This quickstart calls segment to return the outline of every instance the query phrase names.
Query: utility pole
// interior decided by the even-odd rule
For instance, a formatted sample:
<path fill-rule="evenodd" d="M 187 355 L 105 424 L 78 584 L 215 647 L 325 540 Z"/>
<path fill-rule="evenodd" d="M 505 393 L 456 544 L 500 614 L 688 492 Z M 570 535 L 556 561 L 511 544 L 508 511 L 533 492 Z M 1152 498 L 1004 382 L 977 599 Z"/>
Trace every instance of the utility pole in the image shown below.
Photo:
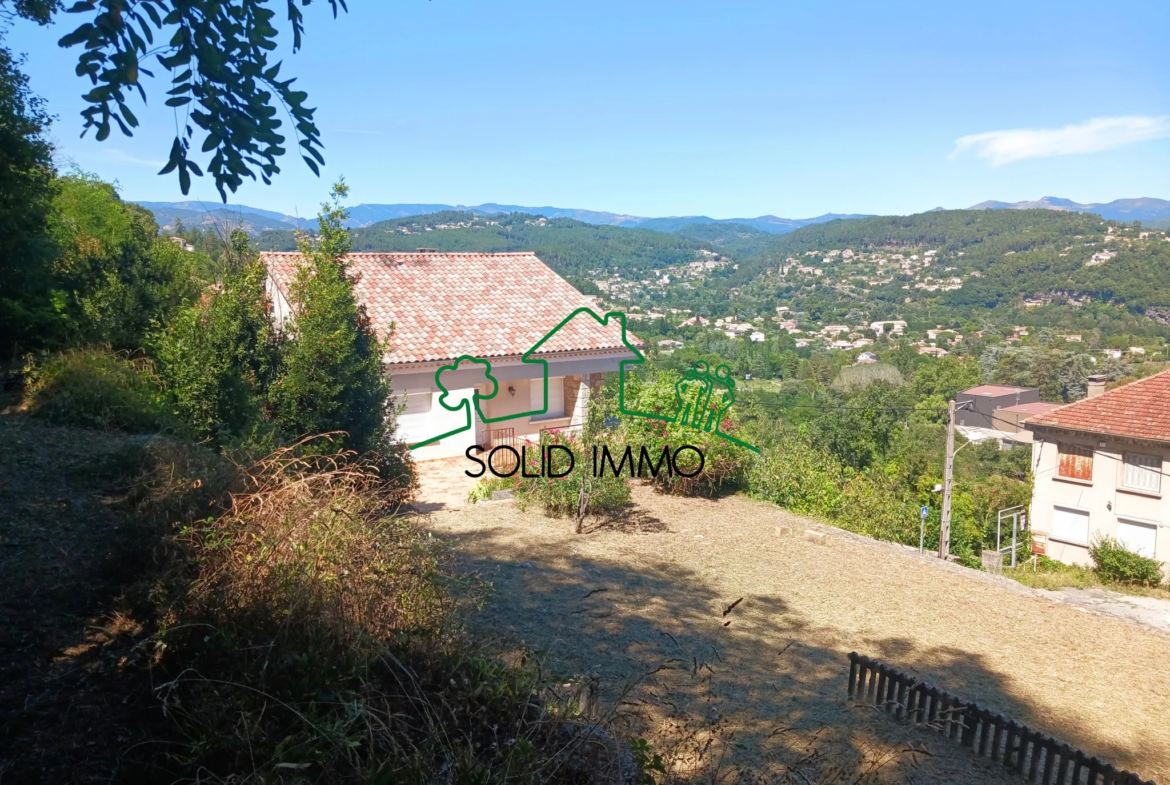
<path fill-rule="evenodd" d="M 948 418 L 947 429 L 943 497 L 941 516 L 939 551 L 939 559 L 946 559 L 949 554 L 953 473 L 956 402 L 952 399 L 948 405 Z"/>

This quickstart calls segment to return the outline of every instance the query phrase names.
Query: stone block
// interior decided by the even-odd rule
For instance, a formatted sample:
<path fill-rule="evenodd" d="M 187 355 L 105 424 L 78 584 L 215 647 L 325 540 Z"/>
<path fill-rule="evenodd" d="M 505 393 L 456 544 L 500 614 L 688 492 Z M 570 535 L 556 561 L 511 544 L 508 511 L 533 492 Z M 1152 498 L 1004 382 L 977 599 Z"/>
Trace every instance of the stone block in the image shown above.
<path fill-rule="evenodd" d="M 505 489 L 501 490 L 496 490 L 491 493 L 491 501 L 502 501 L 514 499 L 514 491 L 509 489 Z"/>
<path fill-rule="evenodd" d="M 803 538 L 808 541 L 820 544 L 828 544 L 830 539 L 830 534 L 810 529 L 806 529 L 803 534 Z"/>
<path fill-rule="evenodd" d="M 775 533 L 780 536 L 792 536 L 793 531 L 791 526 L 775 526 Z"/>
<path fill-rule="evenodd" d="M 983 568 L 986 572 L 996 574 L 1002 574 L 1003 564 L 1003 554 L 993 551 L 984 550 L 981 555 Z"/>

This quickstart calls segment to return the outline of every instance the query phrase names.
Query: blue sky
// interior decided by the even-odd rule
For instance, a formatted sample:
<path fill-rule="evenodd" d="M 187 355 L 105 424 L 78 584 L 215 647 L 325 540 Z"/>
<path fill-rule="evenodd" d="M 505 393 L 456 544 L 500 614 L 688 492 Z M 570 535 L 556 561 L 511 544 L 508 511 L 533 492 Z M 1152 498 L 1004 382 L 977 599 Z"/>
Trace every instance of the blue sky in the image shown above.
<path fill-rule="evenodd" d="M 1085 202 L 1142 196 L 1170 198 L 1169 2 L 901 2 L 542 2 L 522 0 L 349 0 L 350 12 L 333 21 L 323 1 L 309 7 L 306 46 L 284 66 L 317 105 L 327 164 L 319 180 L 296 158 L 286 158 L 273 186 L 246 184 L 231 201 L 310 216 L 340 173 L 352 186 L 351 202 L 504 203 L 586 208 L 639 215 L 812 216 L 827 212 L 912 213 L 938 206 L 964 207 L 986 199 L 1013 201 L 1055 195 Z M 148 85 L 151 100 L 135 138 L 79 139 L 82 81 L 72 74 L 77 52 L 55 47 L 76 20 L 65 14 L 47 30 L 21 23 L 8 33 L 9 46 L 27 54 L 32 85 L 59 118 L 54 133 L 62 158 L 119 183 L 126 198 L 167 201 L 183 199 L 174 176 L 156 176 L 176 127 L 158 84 Z M 207 178 L 194 184 L 191 197 L 219 201 Z"/>

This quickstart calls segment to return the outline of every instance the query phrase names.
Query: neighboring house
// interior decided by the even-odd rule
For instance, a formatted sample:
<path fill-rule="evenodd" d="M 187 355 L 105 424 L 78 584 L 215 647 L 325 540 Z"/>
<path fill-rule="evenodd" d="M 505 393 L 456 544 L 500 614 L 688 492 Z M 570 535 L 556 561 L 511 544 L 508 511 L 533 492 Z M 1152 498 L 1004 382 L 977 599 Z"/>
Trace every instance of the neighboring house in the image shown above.
<path fill-rule="evenodd" d="M 865 351 L 859 354 L 855 360 L 855 364 L 872 364 L 878 361 L 877 355 L 872 352 Z"/>
<path fill-rule="evenodd" d="M 956 425 L 965 427 L 992 430 L 1001 430 L 1004 423 L 998 412 L 1003 409 L 1020 405 L 1040 402 L 1039 391 L 1034 388 L 1030 388 L 989 384 L 983 384 L 959 392 L 955 399 L 958 406 L 956 414 Z"/>
<path fill-rule="evenodd" d="M 904 320 L 888 320 L 884 321 L 877 321 L 870 323 L 869 327 L 878 334 L 884 333 L 885 328 L 889 327 L 890 331 L 894 333 L 900 333 L 904 332 L 908 325 Z"/>
<path fill-rule="evenodd" d="M 1019 444 L 1032 444 L 1033 440 L 1031 432 L 1024 428 L 1023 423 L 1026 419 L 1040 415 L 1062 406 L 1062 404 L 1038 401 L 1010 406 L 1001 409 L 996 412 L 994 422 L 996 431 L 1001 432 L 1001 446 L 1006 448 Z"/>
<path fill-rule="evenodd" d="M 765 333 L 757 331 L 750 334 L 750 340 L 753 342 L 763 342 L 766 340 Z"/>
<path fill-rule="evenodd" d="M 178 246 L 187 252 L 193 252 L 195 247 L 191 244 L 186 242 L 184 238 L 177 236 L 170 236 L 169 239 Z"/>
<path fill-rule="evenodd" d="M 1170 562 L 1170 502 L 1166 475 L 1170 470 L 1170 371 L 1166 371 L 1105 393 L 1103 377 L 1091 377 L 1089 397 L 1026 420 L 1025 427 L 1034 434 L 1033 457 L 1034 489 L 1030 511 L 1034 538 L 1050 557 L 1066 563 L 1090 564 L 1089 547 L 1097 535 L 1113 536 L 1129 549 L 1158 560 Z"/>
<path fill-rule="evenodd" d="M 671 353 L 675 350 L 684 347 L 684 342 L 671 339 L 665 339 L 657 342 L 659 349 L 664 353 Z"/>
<path fill-rule="evenodd" d="M 499 389 L 494 397 L 480 399 L 487 420 L 543 408 L 546 398 L 541 365 L 521 362 L 522 356 L 576 309 L 595 305 L 531 253 L 354 253 L 347 258 L 357 300 L 364 307 L 379 338 L 389 341 L 385 361 L 398 407 L 398 437 L 412 444 L 449 431 L 467 422 L 464 410 L 449 411 L 440 405 L 435 373 L 464 355 L 488 360 Z M 538 438 L 541 430 L 582 424 L 591 390 L 601 386 L 604 374 L 619 370 L 620 361 L 635 357 L 623 343 L 621 325 L 616 318 L 603 328 L 584 312 L 557 331 L 536 356 L 548 361 L 547 413 L 485 424 L 472 406 L 473 428 L 414 450 L 416 461 L 462 455 L 473 445 L 517 444 L 525 438 Z M 276 323 L 281 326 L 294 310 L 287 293 L 301 261 L 300 253 L 263 253 Z M 491 389 L 481 369 L 460 367 L 443 377 L 451 405 Z"/>

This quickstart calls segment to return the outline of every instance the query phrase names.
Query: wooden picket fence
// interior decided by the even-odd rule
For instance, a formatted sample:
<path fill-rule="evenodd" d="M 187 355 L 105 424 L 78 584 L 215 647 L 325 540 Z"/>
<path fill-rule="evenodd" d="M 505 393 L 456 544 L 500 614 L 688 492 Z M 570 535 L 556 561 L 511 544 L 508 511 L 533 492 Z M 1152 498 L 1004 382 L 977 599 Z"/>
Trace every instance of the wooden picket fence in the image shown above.
<path fill-rule="evenodd" d="M 1119 771 L 1112 766 L 1002 715 L 996 714 L 879 662 L 854 652 L 849 654 L 850 666 L 849 699 L 876 705 L 901 720 L 925 725 L 971 749 L 977 756 L 990 758 L 1008 770 L 1045 785 L 1156 785 L 1128 771 Z"/>

